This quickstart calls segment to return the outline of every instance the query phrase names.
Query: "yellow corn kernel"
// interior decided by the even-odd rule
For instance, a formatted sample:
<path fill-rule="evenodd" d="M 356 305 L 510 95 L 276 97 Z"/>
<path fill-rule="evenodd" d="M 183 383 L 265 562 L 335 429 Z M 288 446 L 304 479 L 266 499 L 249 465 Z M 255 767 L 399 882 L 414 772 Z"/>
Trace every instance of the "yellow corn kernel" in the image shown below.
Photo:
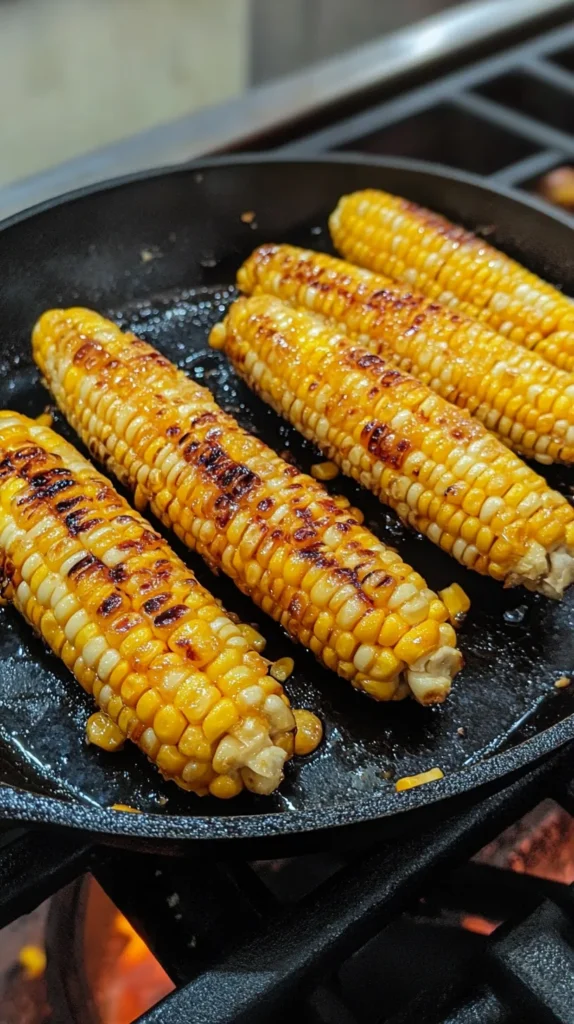
<path fill-rule="evenodd" d="M 206 679 L 198 673 L 180 685 L 174 699 L 174 706 L 181 711 L 191 724 L 201 722 L 220 698 L 219 690 L 215 686 L 209 685 Z"/>
<path fill-rule="evenodd" d="M 394 648 L 400 639 L 408 630 L 408 625 L 398 614 L 392 613 L 385 618 L 379 637 L 379 643 L 385 647 Z"/>
<path fill-rule="evenodd" d="M 241 666 L 243 661 L 243 653 L 241 647 L 233 647 L 227 646 L 204 670 L 208 679 L 217 685 L 220 678 L 232 670 Z"/>
<path fill-rule="evenodd" d="M 202 667 L 216 657 L 220 650 L 220 642 L 214 635 L 208 624 L 198 619 L 190 619 L 172 633 L 168 641 L 169 647 L 176 651 L 186 651 L 196 667 Z"/>
<path fill-rule="evenodd" d="M 433 781 L 437 781 L 444 778 L 444 773 L 438 766 L 425 772 L 412 776 L 408 776 L 397 780 L 395 784 L 395 788 L 397 792 L 402 792 Z"/>
<path fill-rule="evenodd" d="M 389 649 L 380 651 L 376 657 L 374 663 L 370 666 L 369 673 L 376 681 L 380 681 L 395 678 L 402 668 L 402 660 L 396 656 L 397 646 L 394 651 Z"/>
<path fill-rule="evenodd" d="M 41 977 L 45 972 L 47 961 L 46 953 L 41 947 L 34 945 L 29 944 L 22 946 L 18 954 L 18 962 L 23 969 L 27 978 L 31 980 Z"/>
<path fill-rule="evenodd" d="M 188 725 L 180 739 L 178 745 L 180 752 L 185 756 L 198 761 L 211 761 L 212 753 L 212 746 L 206 738 L 201 727 L 199 726 Z"/>
<path fill-rule="evenodd" d="M 462 588 L 455 581 L 448 587 L 438 592 L 447 610 L 449 618 L 453 626 L 461 625 L 470 607 L 470 600 Z"/>
<path fill-rule="evenodd" d="M 156 756 L 156 763 L 159 769 L 168 776 L 180 776 L 186 764 L 186 758 L 181 754 L 176 746 L 169 744 L 163 744 L 160 748 Z"/>
<path fill-rule="evenodd" d="M 89 717 L 86 724 L 86 736 L 88 743 L 96 746 L 108 752 L 113 752 L 122 748 L 124 744 L 126 736 L 107 713 L 99 711 Z"/>
<path fill-rule="evenodd" d="M 121 685 L 120 693 L 124 703 L 130 706 L 135 706 L 143 694 L 151 687 L 148 679 L 146 675 L 135 673 L 130 673 L 124 680 Z"/>
<path fill-rule="evenodd" d="M 160 742 L 170 744 L 177 745 L 186 727 L 187 723 L 185 716 L 176 708 L 172 705 L 168 704 L 158 710 L 153 721 L 153 728 Z"/>
<path fill-rule="evenodd" d="M 141 810 L 125 804 L 119 803 L 111 805 L 111 809 L 122 812 L 129 813 L 134 813 L 139 814 L 143 813 Z"/>
<path fill-rule="evenodd" d="M 395 656 L 410 665 L 429 654 L 438 648 L 440 639 L 439 626 L 435 620 L 428 620 L 410 629 L 395 646 L 394 650 Z"/>
<path fill-rule="evenodd" d="M 41 415 L 35 416 L 35 422 L 39 425 L 51 427 L 53 423 L 53 416 L 48 406 Z"/>
<path fill-rule="evenodd" d="M 210 710 L 203 723 L 203 731 L 208 741 L 212 742 L 220 737 L 225 733 L 229 731 L 231 727 L 237 723 L 239 716 L 237 708 L 233 701 L 229 698 L 223 698 Z"/>
<path fill-rule="evenodd" d="M 359 621 L 354 628 L 353 633 L 358 643 L 375 643 L 379 637 L 385 618 L 385 612 L 381 609 L 378 610 L 374 609 L 365 614 Z"/>
<path fill-rule="evenodd" d="M 371 680 L 364 680 L 362 686 L 365 692 L 375 699 L 381 701 L 391 700 L 395 694 L 396 690 L 396 683 L 393 681 Z"/>
<path fill-rule="evenodd" d="M 185 783 L 194 786 L 201 782 L 205 785 L 212 773 L 211 768 L 209 763 L 196 760 L 189 760 L 182 772 L 182 778 Z"/>
<path fill-rule="evenodd" d="M 321 720 L 313 713 L 305 709 L 294 709 L 293 713 L 296 724 L 296 729 L 294 751 L 296 755 L 303 756 L 313 752 L 317 748 L 321 741 L 323 736 L 323 728 Z"/>
<path fill-rule="evenodd" d="M 281 735 L 274 736 L 274 744 L 286 752 L 288 760 L 293 756 L 295 748 L 295 741 L 293 732 L 289 732 Z"/>
<path fill-rule="evenodd" d="M 143 694 L 138 701 L 136 707 L 136 713 L 141 722 L 147 725 L 151 725 L 157 712 L 162 705 L 162 698 L 156 689 L 150 689 Z"/>
<path fill-rule="evenodd" d="M 252 648 L 261 654 L 266 647 L 266 640 L 258 631 L 248 624 L 240 624 L 238 627 L 240 633 Z"/>
<path fill-rule="evenodd" d="M 216 776 L 209 785 L 209 790 L 211 794 L 219 799 L 231 799 L 240 793 L 243 788 L 241 778 L 237 772 L 233 775 L 229 774 Z"/>
<path fill-rule="evenodd" d="M 433 619 L 439 622 L 444 622 L 449 617 L 449 613 L 442 600 L 433 599 L 429 605 L 429 613 L 428 611 L 429 618 Z"/>
<path fill-rule="evenodd" d="M 335 640 L 335 649 L 340 659 L 347 661 L 352 660 L 353 654 L 358 646 L 357 641 L 353 633 L 349 632 L 340 632 Z M 280 681 L 284 681 L 282 678 Z"/>
<path fill-rule="evenodd" d="M 291 675 L 294 669 L 294 660 L 288 656 L 283 658 L 279 659 L 271 665 L 270 674 L 274 679 L 281 683 L 285 682 L 287 678 Z"/>
<path fill-rule="evenodd" d="M 324 462 L 312 465 L 310 471 L 312 476 L 316 479 L 323 482 L 331 480 L 335 478 L 339 475 L 339 469 L 337 465 L 329 460 Z"/>

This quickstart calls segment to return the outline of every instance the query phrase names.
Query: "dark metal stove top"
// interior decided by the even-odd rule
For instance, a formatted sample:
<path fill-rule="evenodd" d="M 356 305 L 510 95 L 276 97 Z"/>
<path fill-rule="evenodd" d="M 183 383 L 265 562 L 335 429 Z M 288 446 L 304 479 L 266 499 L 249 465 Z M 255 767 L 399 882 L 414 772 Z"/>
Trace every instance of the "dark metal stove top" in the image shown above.
<path fill-rule="evenodd" d="M 342 857 L 326 853 L 288 861 L 248 863 L 235 861 L 212 863 L 102 849 L 62 833 L 7 833 L 0 844 L 0 925 L 4 925 L 88 871 L 142 935 L 176 986 L 176 990 L 140 1019 L 143 1024 L 267 1024 L 298 1018 L 307 1024 L 535 1024 L 574 1022 L 574 903 L 572 886 L 494 867 L 470 858 L 544 798 L 551 797 L 563 808 L 574 813 L 574 788 L 571 750 L 564 749 L 502 792 L 412 840 Z M 89 1024 L 77 1016 L 77 990 L 65 984 L 52 959 L 49 945 L 47 979 L 54 1024 Z M 454 927 L 453 916 L 472 915 L 506 923 L 491 936 Z M 68 906 L 69 929 L 59 928 L 56 950 L 65 963 L 72 940 L 74 910 Z M 563 814 L 569 829 L 557 841 L 572 845 L 574 823 Z"/>
<path fill-rule="evenodd" d="M 0 926 L 10 922 L 88 870 L 140 931 L 178 988 L 140 1020 L 146 1024 L 254 1024 L 298 1018 L 310 1024 L 546 1024 L 574 1024 L 574 899 L 571 886 L 529 878 L 469 860 L 482 847 L 547 796 L 574 814 L 574 772 L 571 749 L 563 749 L 504 790 L 420 836 L 344 858 L 329 854 L 278 864 L 202 863 L 93 848 L 88 837 L 26 832 L 6 834 L 0 841 Z M 555 17 L 553 30 L 397 96 L 372 88 L 362 108 L 337 119 L 332 110 L 310 130 L 308 120 L 258 133 L 257 148 L 281 145 L 290 155 L 347 149 L 436 160 L 522 189 L 535 189 L 539 177 L 561 164 L 574 162 L 574 26 Z M 448 911 L 506 918 L 507 923 L 491 937 L 449 928 Z M 8 205 L 41 197 L 46 180 L 36 189 L 22 186 L 8 199 Z M 74 1020 L 62 1004 L 54 1012 L 55 1024 Z M 71 179 L 52 177 L 52 192 Z M 250 148 L 249 143 L 234 139 L 235 148 Z M 555 12 L 565 4 L 547 4 Z"/>

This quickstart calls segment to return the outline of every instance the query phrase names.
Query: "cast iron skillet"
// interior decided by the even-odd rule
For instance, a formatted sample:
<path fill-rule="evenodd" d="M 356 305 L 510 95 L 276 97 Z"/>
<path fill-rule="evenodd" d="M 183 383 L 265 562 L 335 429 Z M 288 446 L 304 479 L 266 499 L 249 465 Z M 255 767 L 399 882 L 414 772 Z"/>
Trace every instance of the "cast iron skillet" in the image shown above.
<path fill-rule="evenodd" d="M 282 790 L 269 799 L 244 795 L 229 804 L 189 796 L 166 784 L 135 748 L 112 756 L 85 746 L 82 728 L 92 706 L 84 693 L 11 608 L 0 612 L 0 751 L 10 783 L 0 788 L 0 818 L 88 830 L 106 841 L 144 848 L 161 842 L 164 849 L 223 847 L 242 840 L 242 850 L 291 852 L 328 842 L 355 842 L 419 825 L 495 787 L 574 736 L 574 688 L 557 690 L 553 681 L 574 668 L 574 590 L 559 604 L 473 576 L 426 541 L 409 533 L 367 493 L 338 478 L 331 489 L 342 489 L 362 508 L 371 527 L 439 588 L 456 578 L 472 598 L 472 610 L 459 638 L 467 663 L 446 706 L 426 710 L 412 703 L 377 705 L 322 668 L 224 579 L 211 576 L 194 555 L 184 555 L 203 581 L 245 620 L 258 622 L 267 636 L 270 657 L 293 654 L 297 671 L 287 685 L 293 704 L 316 709 L 325 723 L 326 739 L 316 755 L 290 763 Z M 220 403 L 277 450 L 287 450 L 305 468 L 318 456 L 238 381 L 222 355 L 206 348 L 207 330 L 229 302 L 236 267 L 257 243 L 282 240 L 329 249 L 326 219 L 341 193 L 368 186 L 381 187 L 423 203 L 476 230 L 570 293 L 574 290 L 573 238 L 567 217 L 551 216 L 536 201 L 485 186 L 476 178 L 409 161 L 329 157 L 310 161 L 251 156 L 212 161 L 174 172 L 139 176 L 69 196 L 6 222 L 0 232 L 1 405 L 37 415 L 49 400 L 30 359 L 30 330 L 41 310 L 54 305 L 88 304 L 136 330 L 212 389 Z M 393 779 L 439 765 L 445 780 L 397 795 Z M 573 472 L 552 469 L 547 476 L 567 494 L 574 481 Z M 138 816 L 110 809 L 117 802 L 143 810 Z M 59 418 L 55 427 L 75 439 Z"/>

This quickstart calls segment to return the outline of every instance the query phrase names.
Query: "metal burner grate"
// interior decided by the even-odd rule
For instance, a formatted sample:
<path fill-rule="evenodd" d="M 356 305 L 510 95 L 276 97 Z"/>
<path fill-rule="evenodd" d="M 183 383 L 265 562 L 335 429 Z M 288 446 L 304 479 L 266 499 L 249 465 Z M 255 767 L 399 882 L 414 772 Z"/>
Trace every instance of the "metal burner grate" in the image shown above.
<path fill-rule="evenodd" d="M 317 1024 L 436 1024 L 544 1021 L 572 1023 L 574 1016 L 570 987 L 574 972 L 574 904 L 571 887 L 468 861 L 476 851 L 550 794 L 565 809 L 574 810 L 570 751 L 563 749 L 504 791 L 399 846 L 392 842 L 359 856 L 308 859 L 297 864 L 298 880 L 304 874 L 313 891 L 300 895 L 287 877 L 286 897 L 268 876 L 274 865 L 239 862 L 207 863 L 99 848 L 61 833 L 44 842 L 40 833 L 5 833 L 0 850 L 0 924 L 6 924 L 89 869 L 112 900 L 140 932 L 178 988 L 140 1019 L 143 1024 L 233 1024 L 283 1021 L 298 1013 L 302 1021 Z M 449 927 L 449 911 L 491 917 L 502 913 L 507 923 L 491 936 Z"/>
<path fill-rule="evenodd" d="M 470 170 L 515 187 L 531 189 L 536 177 L 574 158 L 574 24 L 570 23 L 511 49 L 501 55 L 484 60 L 385 102 L 376 105 L 305 136 L 290 139 L 280 150 L 291 155 L 309 155 L 326 151 L 357 151 L 438 161 L 460 169 Z"/>

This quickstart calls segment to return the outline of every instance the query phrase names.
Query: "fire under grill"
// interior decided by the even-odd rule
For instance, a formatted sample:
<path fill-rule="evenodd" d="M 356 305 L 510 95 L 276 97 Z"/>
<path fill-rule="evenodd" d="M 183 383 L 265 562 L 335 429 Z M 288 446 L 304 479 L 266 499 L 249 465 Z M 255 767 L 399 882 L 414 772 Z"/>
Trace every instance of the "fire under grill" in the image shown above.
<path fill-rule="evenodd" d="M 508 1024 L 573 1024 L 574 1016 L 574 769 L 571 750 L 564 748 L 506 787 L 415 836 L 351 855 L 325 851 L 304 857 L 263 862 L 178 858 L 98 847 L 88 836 L 9 830 L 0 835 L 0 927 L 8 926 L 51 897 L 41 934 L 48 958 L 45 975 L 23 983 L 36 986 L 25 1011 L 13 1009 L 18 973 L 5 978 L 0 1010 L 1 1024 L 117 1024 L 98 1007 L 84 935 L 93 878 L 112 902 L 94 918 L 94 930 L 111 920 L 125 938 L 117 957 L 134 948 L 163 1001 L 137 1018 L 145 1024 L 229 1024 L 292 1020 L 295 1013 L 304 1024 Z M 574 24 L 562 23 L 548 32 L 402 93 L 371 100 L 340 119 L 326 110 L 322 124 L 293 123 L 233 146 L 237 149 L 275 148 L 290 156 L 349 151 L 434 161 L 485 176 L 486 180 L 551 197 L 547 174 L 574 163 Z M 137 948 L 130 923 L 151 950 Z"/>

